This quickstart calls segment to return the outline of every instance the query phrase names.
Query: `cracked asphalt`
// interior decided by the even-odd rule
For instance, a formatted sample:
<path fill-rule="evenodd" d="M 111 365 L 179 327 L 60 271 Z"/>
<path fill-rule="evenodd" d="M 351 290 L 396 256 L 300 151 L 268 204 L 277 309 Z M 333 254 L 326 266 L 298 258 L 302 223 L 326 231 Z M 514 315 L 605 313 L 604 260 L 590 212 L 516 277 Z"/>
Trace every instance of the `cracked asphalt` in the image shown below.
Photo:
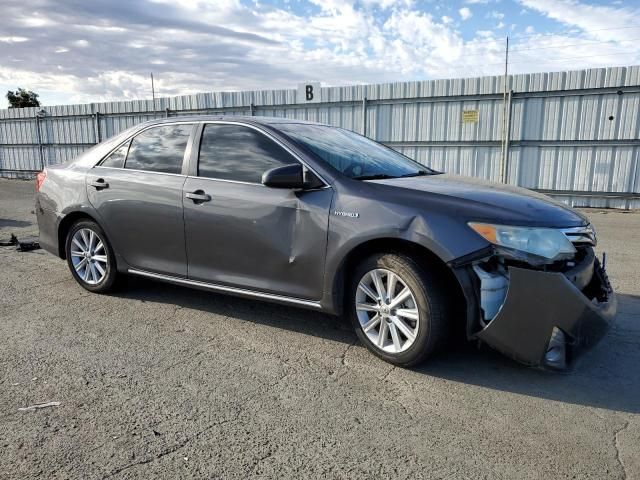
<path fill-rule="evenodd" d="M 0 246 L 0 478 L 367 478 L 640 478 L 640 213 L 588 210 L 599 235 L 599 250 L 607 249 L 610 276 L 619 296 L 619 314 L 615 328 L 569 375 L 551 374 L 524 368 L 483 346 L 459 345 L 418 369 L 396 369 L 366 352 L 345 321 L 316 313 L 130 278 L 126 289 L 108 296 L 90 294 L 74 282 L 64 262 L 41 250 L 22 253 Z M 32 182 L 0 180 L 0 238 L 36 234 Z M 17 409 L 49 401 L 61 404 L 25 412 Z"/>

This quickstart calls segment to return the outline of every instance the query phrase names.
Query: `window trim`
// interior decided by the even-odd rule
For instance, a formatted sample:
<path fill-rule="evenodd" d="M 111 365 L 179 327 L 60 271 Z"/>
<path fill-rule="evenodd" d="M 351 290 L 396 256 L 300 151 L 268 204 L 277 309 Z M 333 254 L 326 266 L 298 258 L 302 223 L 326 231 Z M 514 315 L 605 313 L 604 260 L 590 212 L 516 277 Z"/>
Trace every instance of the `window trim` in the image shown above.
<path fill-rule="evenodd" d="M 189 167 L 192 154 L 193 141 L 199 132 L 200 122 L 192 120 L 186 121 L 160 122 L 149 125 L 135 132 L 112 149 L 99 160 L 92 168 L 102 168 L 114 170 L 149 173 L 153 174 L 177 176 L 186 177 L 188 172 Z M 125 167 L 132 140 L 140 134 L 150 129 L 169 125 L 191 125 L 192 128 L 186 145 L 180 173 L 161 172 L 148 170 L 130 169 Z M 110 155 L 127 142 L 129 142 L 129 146 L 123 167 L 107 167 L 101 165 Z"/>
<path fill-rule="evenodd" d="M 200 149 L 204 131 L 206 125 L 209 124 L 235 125 L 252 129 L 261 134 L 282 148 L 288 153 L 297 161 L 317 176 L 324 185 L 316 189 L 332 188 L 330 183 L 295 152 L 279 139 L 267 131 L 263 130 L 257 126 L 250 123 L 246 123 L 239 121 L 217 120 L 205 120 L 200 122 L 193 145 L 195 148 L 192 149 L 187 176 L 191 178 L 203 179 L 249 185 L 257 185 L 267 188 L 260 182 L 251 182 L 212 177 L 202 177 L 198 175 Z"/>
<path fill-rule="evenodd" d="M 165 175 L 183 177 L 187 177 L 187 175 L 180 173 L 179 174 L 166 172 L 161 172 L 148 170 L 128 169 L 117 167 L 108 167 L 97 165 L 92 168 L 99 168 L 113 170 L 132 172 L 149 173 L 147 174 Z"/>

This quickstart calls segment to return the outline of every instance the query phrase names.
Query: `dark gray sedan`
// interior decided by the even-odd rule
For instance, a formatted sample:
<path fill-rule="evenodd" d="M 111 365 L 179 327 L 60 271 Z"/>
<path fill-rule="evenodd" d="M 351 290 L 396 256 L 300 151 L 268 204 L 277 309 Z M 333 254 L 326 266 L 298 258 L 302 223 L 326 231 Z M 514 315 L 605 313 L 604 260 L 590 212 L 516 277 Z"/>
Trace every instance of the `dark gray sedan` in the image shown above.
<path fill-rule="evenodd" d="M 436 172 L 380 144 L 344 129 L 293 120 L 252 117 L 186 117 L 148 122 L 132 128 L 92 148 L 70 163 L 53 166 L 38 174 L 36 207 L 42 247 L 67 261 L 74 278 L 86 289 L 99 294 L 113 289 L 124 274 L 136 275 L 192 287 L 309 308 L 349 317 L 361 341 L 376 355 L 399 366 L 414 366 L 444 346 L 450 333 L 464 330 L 468 339 L 480 340 L 519 361 L 532 366 L 563 368 L 602 337 L 615 315 L 615 299 L 603 266 L 594 255 L 595 233 L 585 216 L 542 195 L 522 189 Z"/>

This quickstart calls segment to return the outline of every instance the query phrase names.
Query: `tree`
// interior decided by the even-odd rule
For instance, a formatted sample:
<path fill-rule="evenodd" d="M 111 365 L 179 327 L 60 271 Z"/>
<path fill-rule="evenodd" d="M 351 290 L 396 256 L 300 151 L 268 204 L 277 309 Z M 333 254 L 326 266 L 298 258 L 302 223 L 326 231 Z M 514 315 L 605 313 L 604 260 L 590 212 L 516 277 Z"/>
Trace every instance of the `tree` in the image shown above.
<path fill-rule="evenodd" d="M 6 97 L 9 102 L 9 108 L 37 107 L 39 107 L 40 103 L 38 99 L 39 95 L 32 91 L 28 91 L 19 87 L 17 91 L 7 91 Z"/>

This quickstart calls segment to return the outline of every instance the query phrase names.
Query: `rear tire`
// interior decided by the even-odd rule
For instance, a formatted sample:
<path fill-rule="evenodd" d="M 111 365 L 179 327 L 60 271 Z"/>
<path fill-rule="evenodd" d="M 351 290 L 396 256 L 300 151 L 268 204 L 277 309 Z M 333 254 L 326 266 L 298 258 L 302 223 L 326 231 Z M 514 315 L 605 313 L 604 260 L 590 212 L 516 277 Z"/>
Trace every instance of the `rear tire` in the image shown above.
<path fill-rule="evenodd" d="M 345 305 L 352 323 L 361 342 L 377 356 L 390 363 L 404 367 L 408 367 L 417 365 L 446 345 L 449 335 L 452 308 L 437 276 L 408 256 L 392 253 L 373 254 L 361 262 L 352 273 L 348 286 Z"/>
<path fill-rule="evenodd" d="M 75 280 L 86 290 L 96 293 L 105 293 L 113 290 L 118 279 L 118 275 L 115 257 L 111 246 L 104 232 L 96 222 L 86 219 L 82 219 L 75 222 L 68 231 L 65 244 L 66 259 L 70 270 Z"/>

